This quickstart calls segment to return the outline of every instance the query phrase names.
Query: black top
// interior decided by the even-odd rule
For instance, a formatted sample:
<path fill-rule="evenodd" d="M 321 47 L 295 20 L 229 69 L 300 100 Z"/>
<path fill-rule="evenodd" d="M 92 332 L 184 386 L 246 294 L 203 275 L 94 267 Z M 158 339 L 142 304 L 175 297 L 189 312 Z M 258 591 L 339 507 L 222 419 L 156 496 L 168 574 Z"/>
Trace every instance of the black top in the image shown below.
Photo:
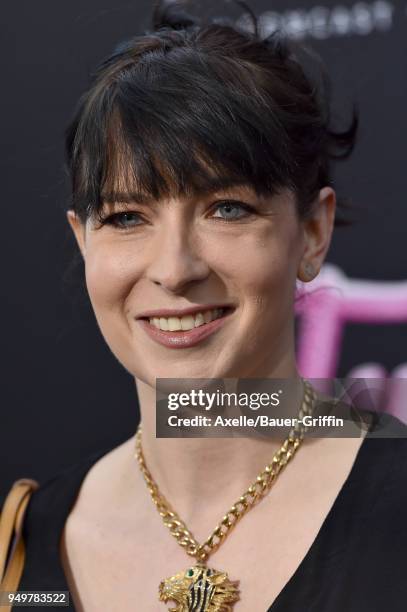
<path fill-rule="evenodd" d="M 385 415 L 394 433 L 393 439 L 382 439 L 377 429 L 370 431 L 361 445 L 351 471 L 306 555 L 291 578 L 266 612 L 407 612 L 407 426 L 392 417 Z M 46 482 L 33 494 L 28 507 L 24 525 L 24 536 L 26 544 L 26 561 L 19 590 L 69 590 L 59 556 L 59 541 L 65 522 L 77 496 L 80 487 L 88 471 L 95 462 L 108 451 L 104 450 L 91 455 L 85 460 L 65 470 Z M 69 607 L 48 607 L 43 610 L 75 610 L 72 602 Z M 274 575 L 270 567 L 270 581 Z"/>

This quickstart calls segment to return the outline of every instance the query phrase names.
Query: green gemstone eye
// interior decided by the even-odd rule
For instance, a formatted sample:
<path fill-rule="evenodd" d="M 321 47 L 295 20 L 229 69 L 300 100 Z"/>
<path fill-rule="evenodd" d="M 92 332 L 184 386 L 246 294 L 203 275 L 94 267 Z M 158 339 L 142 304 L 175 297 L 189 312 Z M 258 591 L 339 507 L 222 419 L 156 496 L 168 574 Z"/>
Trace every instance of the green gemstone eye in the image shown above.
<path fill-rule="evenodd" d="M 193 576 L 193 570 L 191 569 L 189 569 L 187 573 L 188 576 Z"/>
<path fill-rule="evenodd" d="M 211 569 L 208 569 L 207 572 L 207 576 L 210 576 L 212 574 Z"/>

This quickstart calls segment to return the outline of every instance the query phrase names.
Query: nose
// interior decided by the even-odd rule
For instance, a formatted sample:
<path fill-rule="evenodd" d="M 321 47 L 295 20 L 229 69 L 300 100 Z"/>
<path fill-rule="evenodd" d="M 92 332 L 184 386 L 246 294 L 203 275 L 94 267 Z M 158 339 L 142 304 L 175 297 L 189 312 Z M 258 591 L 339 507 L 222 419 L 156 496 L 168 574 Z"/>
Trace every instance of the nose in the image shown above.
<path fill-rule="evenodd" d="M 181 293 L 191 284 L 204 280 L 208 276 L 210 269 L 202 253 L 202 249 L 198 248 L 198 239 L 186 225 L 175 227 L 172 223 L 156 235 L 151 247 L 150 265 L 148 267 L 146 275 L 149 280 L 171 293 Z"/>

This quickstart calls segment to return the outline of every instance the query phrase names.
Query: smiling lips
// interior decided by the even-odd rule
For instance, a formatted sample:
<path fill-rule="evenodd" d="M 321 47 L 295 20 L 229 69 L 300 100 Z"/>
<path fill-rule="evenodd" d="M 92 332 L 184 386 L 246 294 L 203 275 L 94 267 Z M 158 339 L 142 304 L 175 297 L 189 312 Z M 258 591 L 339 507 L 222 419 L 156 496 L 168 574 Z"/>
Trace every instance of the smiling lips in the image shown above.
<path fill-rule="evenodd" d="M 223 324 L 234 309 L 227 306 L 199 310 L 195 307 L 184 310 L 182 316 L 176 316 L 174 311 L 152 311 L 146 314 L 143 318 L 139 318 L 138 321 L 150 337 L 161 345 L 172 348 L 188 348 L 193 346 L 219 329 Z"/>

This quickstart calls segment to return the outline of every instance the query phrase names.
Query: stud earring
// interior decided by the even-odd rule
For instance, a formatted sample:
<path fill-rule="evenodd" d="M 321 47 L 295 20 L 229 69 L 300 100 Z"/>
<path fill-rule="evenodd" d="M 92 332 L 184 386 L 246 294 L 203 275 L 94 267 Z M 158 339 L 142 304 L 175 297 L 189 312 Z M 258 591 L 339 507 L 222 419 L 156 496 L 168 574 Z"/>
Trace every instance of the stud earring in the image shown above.
<path fill-rule="evenodd" d="M 314 267 L 311 263 L 307 262 L 305 265 L 305 270 L 307 277 L 311 279 L 315 276 L 315 272 Z"/>
<path fill-rule="evenodd" d="M 311 263 L 307 262 L 303 264 L 301 268 L 302 272 L 301 271 L 298 277 L 298 278 L 304 282 L 311 281 L 316 275 L 314 266 Z"/>

